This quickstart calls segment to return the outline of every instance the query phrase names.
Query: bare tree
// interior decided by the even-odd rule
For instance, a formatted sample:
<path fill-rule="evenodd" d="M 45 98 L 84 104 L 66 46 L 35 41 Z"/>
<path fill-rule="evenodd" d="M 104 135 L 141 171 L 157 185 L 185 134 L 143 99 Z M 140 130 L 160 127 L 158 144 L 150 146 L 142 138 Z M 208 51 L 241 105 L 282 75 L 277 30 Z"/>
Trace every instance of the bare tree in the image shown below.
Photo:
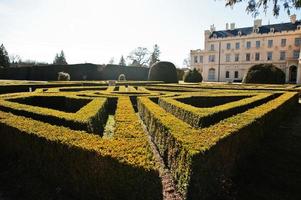
<path fill-rule="evenodd" d="M 127 58 L 132 61 L 132 65 L 138 66 L 140 67 L 147 66 L 148 62 L 149 64 L 150 56 L 149 58 L 150 53 L 148 49 L 144 47 L 138 47 L 131 52 Z"/>
<path fill-rule="evenodd" d="M 115 60 L 114 56 L 113 58 L 112 56 L 109 61 L 109 64 L 114 64 Z"/>

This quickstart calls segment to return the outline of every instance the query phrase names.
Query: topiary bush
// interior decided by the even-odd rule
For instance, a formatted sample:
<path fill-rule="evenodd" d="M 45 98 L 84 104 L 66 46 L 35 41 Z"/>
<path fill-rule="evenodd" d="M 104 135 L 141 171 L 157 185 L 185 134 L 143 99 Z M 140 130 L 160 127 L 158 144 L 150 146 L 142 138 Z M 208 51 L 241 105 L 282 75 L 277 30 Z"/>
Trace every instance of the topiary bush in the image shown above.
<path fill-rule="evenodd" d="M 59 72 L 58 75 L 58 81 L 70 81 L 70 75 L 67 73 L 63 72 Z"/>
<path fill-rule="evenodd" d="M 285 82 L 285 74 L 283 71 L 272 64 L 259 64 L 251 67 L 248 71 L 243 80 L 243 83 L 250 83 L 269 84 L 284 84 Z"/>
<path fill-rule="evenodd" d="M 120 74 L 118 78 L 118 81 L 126 81 L 126 78 L 124 74 Z"/>
<path fill-rule="evenodd" d="M 189 82 L 193 83 L 202 82 L 203 78 L 201 74 L 194 68 L 195 69 L 186 71 L 183 78 L 184 82 Z"/>
<path fill-rule="evenodd" d="M 156 62 L 156 63 L 152 65 L 149 71 L 148 78 L 149 81 L 163 81 L 166 83 L 178 83 L 178 80 L 176 68 L 174 64 L 170 62 L 162 61 L 158 62 Z"/>

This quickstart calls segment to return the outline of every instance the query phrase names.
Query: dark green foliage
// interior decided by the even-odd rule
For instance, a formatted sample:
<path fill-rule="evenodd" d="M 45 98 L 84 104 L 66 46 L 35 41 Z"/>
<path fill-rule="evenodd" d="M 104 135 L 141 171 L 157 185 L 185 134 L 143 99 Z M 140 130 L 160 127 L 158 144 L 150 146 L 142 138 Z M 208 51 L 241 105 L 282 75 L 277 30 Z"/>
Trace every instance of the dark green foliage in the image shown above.
<path fill-rule="evenodd" d="M 157 62 L 160 61 L 159 58 L 161 53 L 158 45 L 156 43 L 153 48 L 153 52 L 151 53 L 149 66 L 151 66 Z"/>
<path fill-rule="evenodd" d="M 61 54 L 56 54 L 55 58 L 53 62 L 53 64 L 58 65 L 67 65 L 68 64 L 66 60 L 65 55 L 63 51 L 63 50 L 59 53 Z"/>
<path fill-rule="evenodd" d="M 192 82 L 190 83 L 202 82 L 203 78 L 201 74 L 194 68 L 193 70 L 189 70 L 185 72 L 183 80 L 185 81 L 183 82 Z"/>
<path fill-rule="evenodd" d="M 170 62 L 161 61 L 156 63 L 150 68 L 148 79 L 150 81 L 163 81 L 166 83 L 178 83 L 177 73 L 176 68 L 174 64 Z"/>
<path fill-rule="evenodd" d="M 120 59 L 119 64 L 121 66 L 126 66 L 126 62 L 123 56 L 123 54 Z"/>
<path fill-rule="evenodd" d="M 8 54 L 3 44 L 1 44 L 0 49 L 0 67 L 4 67 L 5 68 L 10 66 L 10 64 Z"/>
<path fill-rule="evenodd" d="M 147 79 L 149 68 L 141 67 L 129 66 L 125 67 L 117 65 L 106 65 L 101 72 L 101 79 L 104 80 L 118 80 L 118 78 L 120 74 L 124 74 L 127 80 L 140 80 L 144 81 L 147 80 Z"/>
<path fill-rule="evenodd" d="M 255 65 L 250 68 L 247 73 L 243 80 L 244 83 L 249 83 L 268 84 L 284 84 L 285 82 L 285 76 L 284 72 L 280 69 L 271 64 L 257 64 L 259 65 Z"/>
<path fill-rule="evenodd" d="M 289 16 L 290 14 L 291 9 L 300 9 L 301 5 L 301 0 L 291 0 L 279 1 L 275 0 L 271 2 L 272 1 L 270 0 L 248 0 L 246 10 L 247 12 L 252 14 L 253 16 L 257 16 L 259 13 L 259 9 L 261 9 L 262 8 L 264 12 L 267 12 L 268 8 L 270 8 L 269 4 L 272 3 L 271 4 L 272 10 L 272 12 L 274 16 L 278 16 L 280 12 L 281 6 L 283 6 L 284 12 L 285 10 Z M 244 2 L 246 0 L 226 0 L 226 6 L 231 6 L 231 7 L 238 3 Z"/>

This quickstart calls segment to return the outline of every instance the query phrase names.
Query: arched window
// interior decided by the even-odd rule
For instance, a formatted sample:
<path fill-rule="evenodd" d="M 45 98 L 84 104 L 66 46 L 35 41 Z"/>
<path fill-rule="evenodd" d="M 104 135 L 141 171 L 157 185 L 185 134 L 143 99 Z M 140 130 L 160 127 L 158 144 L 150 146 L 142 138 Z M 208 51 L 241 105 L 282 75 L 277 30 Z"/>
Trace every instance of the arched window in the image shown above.
<path fill-rule="evenodd" d="M 208 81 L 215 81 L 215 69 L 214 68 L 210 68 L 208 72 Z"/>
<path fill-rule="evenodd" d="M 230 78 L 230 72 L 228 71 L 226 71 L 225 77 L 228 78 Z"/>

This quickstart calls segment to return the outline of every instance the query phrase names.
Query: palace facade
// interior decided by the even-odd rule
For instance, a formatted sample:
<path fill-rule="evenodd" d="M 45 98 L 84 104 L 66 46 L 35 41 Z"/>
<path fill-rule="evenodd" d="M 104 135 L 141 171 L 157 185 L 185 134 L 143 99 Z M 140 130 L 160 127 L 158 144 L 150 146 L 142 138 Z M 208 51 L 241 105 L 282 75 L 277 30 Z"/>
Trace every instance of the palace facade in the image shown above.
<path fill-rule="evenodd" d="M 296 15 L 291 15 L 291 22 L 278 24 L 262 25 L 262 20 L 255 20 L 253 27 L 235 28 L 235 23 L 226 24 L 226 30 L 216 31 L 214 26 L 211 26 L 210 30 L 205 31 L 205 35 L 204 50 L 199 49 L 195 50 L 191 50 L 190 54 L 191 58 L 191 66 L 202 73 L 204 81 L 221 82 L 240 82 L 251 66 L 262 63 L 272 63 L 285 72 L 287 83 L 301 83 L 301 61 L 300 57 L 301 35 L 301 21 L 296 20 Z"/>

